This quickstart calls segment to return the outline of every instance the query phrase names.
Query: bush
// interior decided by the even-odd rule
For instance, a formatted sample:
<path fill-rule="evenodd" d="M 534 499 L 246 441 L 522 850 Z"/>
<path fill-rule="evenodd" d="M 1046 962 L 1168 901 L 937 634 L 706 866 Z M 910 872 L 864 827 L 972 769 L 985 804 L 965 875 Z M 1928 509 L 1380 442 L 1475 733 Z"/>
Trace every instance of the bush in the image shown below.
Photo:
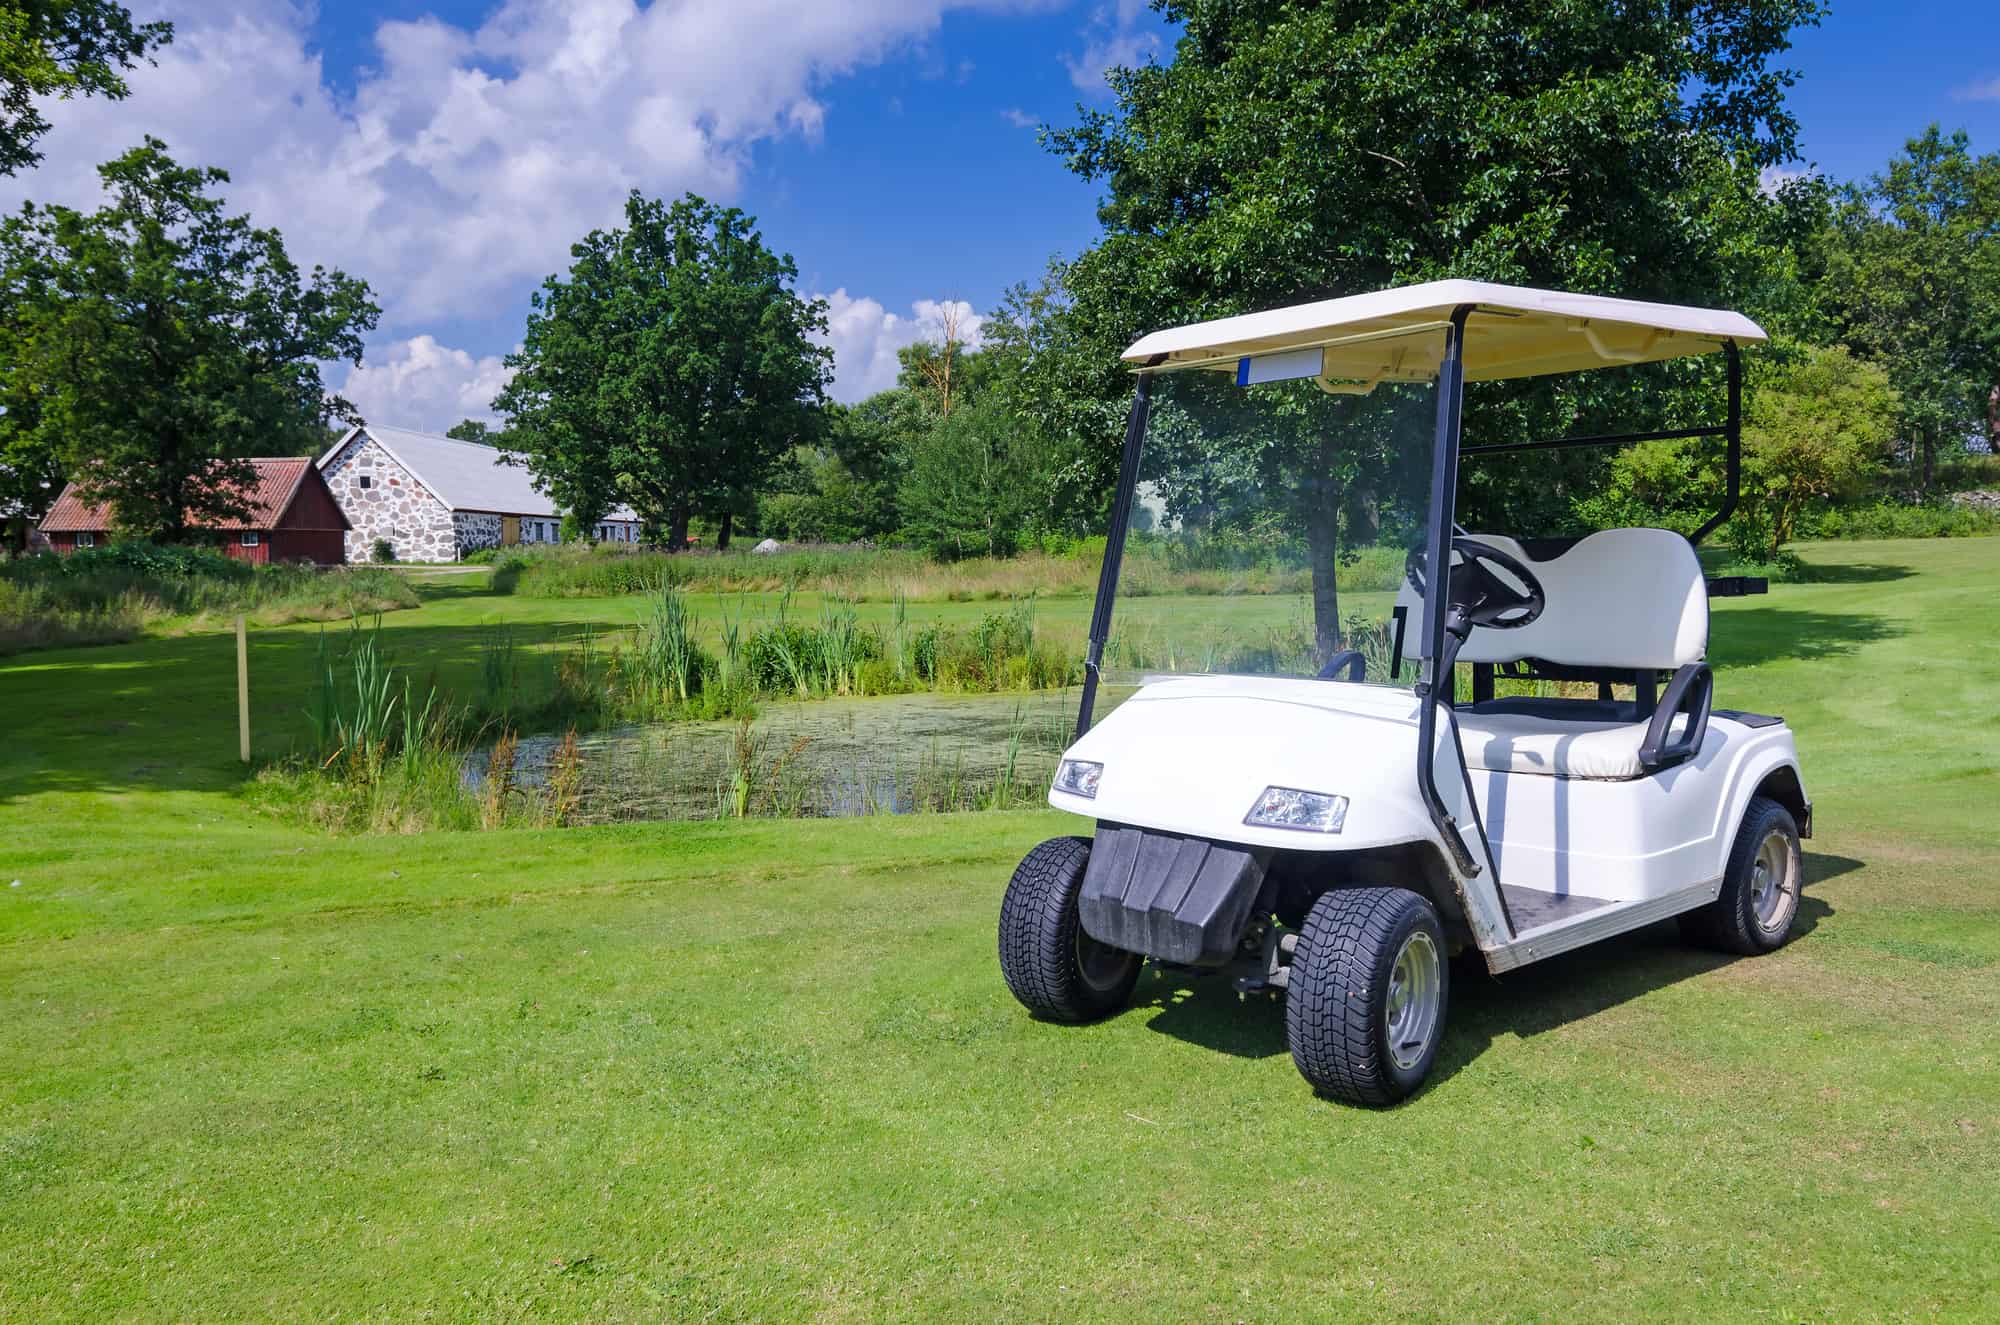
<path fill-rule="evenodd" d="M 373 563 L 380 564 L 386 564 L 393 563 L 396 559 L 393 547 L 386 538 L 378 537 L 371 544 L 370 558 Z"/>
<path fill-rule="evenodd" d="M 1008 412 L 979 402 L 959 408 L 919 438 L 897 497 L 905 534 L 940 560 L 1010 556 L 1016 553 L 1033 497 L 1042 489 L 1042 456 L 1029 433 Z"/>
<path fill-rule="evenodd" d="M 2000 534 L 2000 515 L 1991 510 L 1950 502 L 1916 505 L 1881 502 L 1872 505 L 1847 509 L 1829 509 L 1801 521 L 1801 532 L 1804 537 L 1830 539 L 1875 539 L 1957 537 Z"/>

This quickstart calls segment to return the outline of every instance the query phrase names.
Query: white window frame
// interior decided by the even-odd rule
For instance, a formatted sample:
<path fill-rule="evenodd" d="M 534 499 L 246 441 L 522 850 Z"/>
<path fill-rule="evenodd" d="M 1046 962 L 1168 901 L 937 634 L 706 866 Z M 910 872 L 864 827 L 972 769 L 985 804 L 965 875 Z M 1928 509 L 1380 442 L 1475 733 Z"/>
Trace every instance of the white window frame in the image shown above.
<path fill-rule="evenodd" d="M 95 533 L 91 531 L 79 531 L 76 535 L 76 548 L 95 548 Z"/>
<path fill-rule="evenodd" d="M 261 545 L 261 532 L 253 530 L 242 530 L 239 535 L 239 547 L 254 547 Z"/>

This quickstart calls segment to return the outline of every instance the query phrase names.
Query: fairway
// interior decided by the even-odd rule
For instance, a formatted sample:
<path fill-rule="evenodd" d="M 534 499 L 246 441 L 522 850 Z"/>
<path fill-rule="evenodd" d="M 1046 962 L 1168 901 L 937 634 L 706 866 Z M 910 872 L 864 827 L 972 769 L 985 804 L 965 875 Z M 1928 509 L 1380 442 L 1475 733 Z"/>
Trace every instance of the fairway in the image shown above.
<path fill-rule="evenodd" d="M 2000 539 L 1807 545 L 1816 581 L 1714 605 L 1718 704 L 1783 714 L 1795 729 L 1815 816 L 1797 939 L 1772 957 L 1736 960 L 1682 946 L 1669 924 L 1497 979 L 1457 962 L 1450 1022 L 1431 1084 L 1403 1107 L 1375 1113 L 1316 1101 L 1291 1065 L 1277 1003 L 1240 1001 L 1223 983 L 1143 977 L 1133 1009 L 1087 1029 L 1030 1022 L 1000 982 L 993 926 L 1009 870 L 1035 841 L 1086 826 L 1051 812 L 328 838 L 252 810 L 235 757 L 233 639 L 208 634 L 0 659 L 0 1321 L 529 1320 L 1993 1320 L 2000 1314 L 2000 649 Z M 426 585 L 426 606 L 382 618 L 391 649 L 447 686 L 472 684 L 475 641 L 504 619 L 526 644 L 636 617 L 638 601 L 499 598 L 475 575 Z M 278 754 L 295 733 L 315 626 L 253 637 L 259 753 Z M 1290 599 L 1135 599 L 1165 624 L 1283 620 Z M 923 604 L 911 619 L 971 622 L 1005 603 Z M 1049 629 L 1080 631 L 1088 598 L 1039 603 Z"/>

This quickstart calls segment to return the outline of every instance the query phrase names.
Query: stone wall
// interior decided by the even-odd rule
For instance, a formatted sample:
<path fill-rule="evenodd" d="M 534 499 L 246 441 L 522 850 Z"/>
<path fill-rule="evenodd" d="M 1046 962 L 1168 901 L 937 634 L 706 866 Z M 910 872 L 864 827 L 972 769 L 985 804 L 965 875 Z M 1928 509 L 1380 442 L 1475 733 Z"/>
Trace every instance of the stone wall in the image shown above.
<path fill-rule="evenodd" d="M 454 516 L 457 552 L 461 557 L 470 552 L 500 546 L 503 532 L 502 516 L 495 514 L 472 512 L 456 512 Z"/>
<path fill-rule="evenodd" d="M 452 512 L 416 478 L 364 431 L 359 433 L 321 470 L 333 495 L 353 528 L 346 534 L 347 559 L 351 563 L 370 561 L 376 538 L 388 540 L 398 561 L 455 561 L 460 554 L 459 532 Z M 494 542 L 498 542 L 498 517 L 490 517 L 494 523 Z"/>

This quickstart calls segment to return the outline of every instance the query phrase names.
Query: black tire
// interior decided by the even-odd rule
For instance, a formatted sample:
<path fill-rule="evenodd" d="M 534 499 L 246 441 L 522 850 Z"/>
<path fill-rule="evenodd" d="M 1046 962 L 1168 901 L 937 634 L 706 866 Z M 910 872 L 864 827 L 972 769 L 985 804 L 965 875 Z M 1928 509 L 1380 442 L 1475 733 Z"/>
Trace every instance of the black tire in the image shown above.
<path fill-rule="evenodd" d="M 1758 955 L 1777 949 L 1789 940 L 1798 909 L 1803 878 L 1800 840 L 1795 820 L 1785 805 L 1760 795 L 1751 800 L 1733 842 L 1719 893 L 1715 901 L 1681 916 L 1682 934 L 1691 942 L 1742 955 Z"/>
<path fill-rule="evenodd" d="M 1080 926 L 1078 899 L 1091 846 L 1089 839 L 1061 838 L 1047 841 L 1031 850 L 1015 871 L 1004 897 L 999 924 L 999 954 L 1002 971 L 1012 995 L 1035 1016 L 1068 1024 L 1098 1020 L 1126 1006 L 1140 973 L 1143 957 L 1095 941 Z"/>
<path fill-rule="evenodd" d="M 1320 896 L 1311 907 L 1294 950 L 1286 992 L 1286 1035 L 1298 1071 L 1319 1093 L 1344 1102 L 1380 1107 L 1395 1103 L 1415 1091 L 1429 1072 L 1441 1041 L 1449 1002 L 1449 967 L 1441 923 L 1429 900 L 1406 889 L 1374 887 L 1331 891 Z M 1421 1036 L 1391 1045 L 1391 978 L 1406 944 L 1413 946 L 1412 962 L 1423 962 L 1425 942 L 1435 982 L 1435 1010 Z M 1407 1036 L 1417 1029 L 1406 1022 L 1400 1029 Z"/>

